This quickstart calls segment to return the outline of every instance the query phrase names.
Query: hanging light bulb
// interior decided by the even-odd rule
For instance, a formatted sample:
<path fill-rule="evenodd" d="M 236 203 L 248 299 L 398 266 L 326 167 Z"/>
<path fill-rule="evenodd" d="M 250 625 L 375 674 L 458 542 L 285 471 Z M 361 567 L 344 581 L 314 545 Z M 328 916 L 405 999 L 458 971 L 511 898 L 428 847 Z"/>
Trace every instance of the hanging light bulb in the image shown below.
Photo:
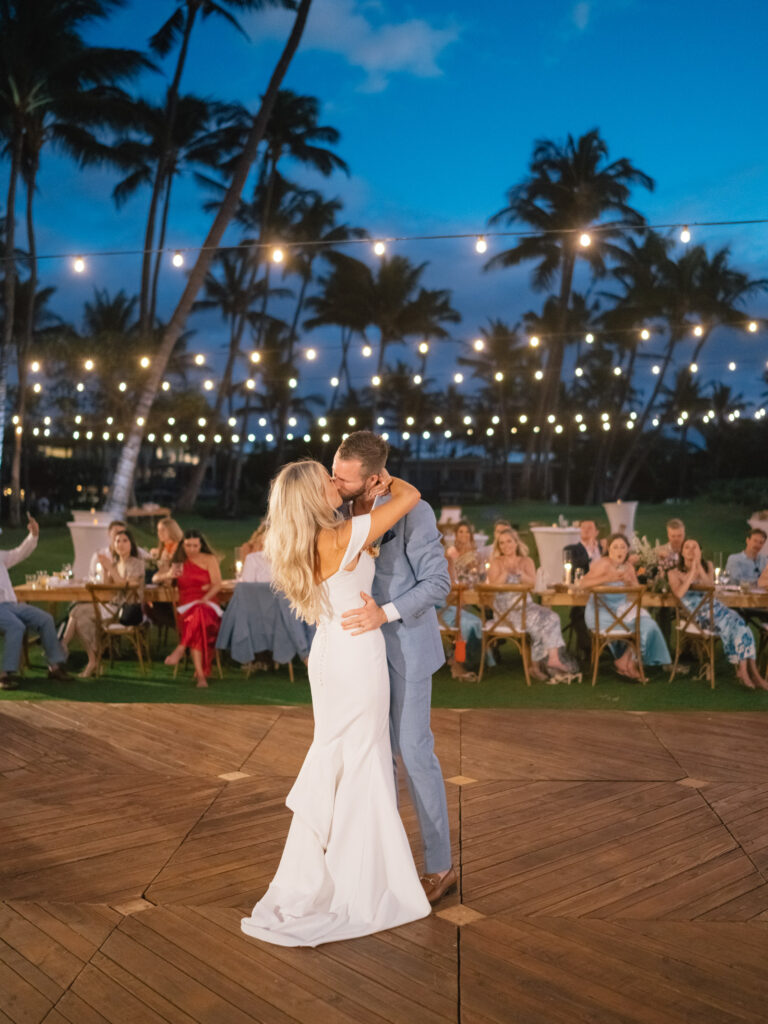
<path fill-rule="evenodd" d="M 747 328 L 750 333 L 755 333 L 758 329 L 758 323 L 754 320 L 749 322 Z"/>
<path fill-rule="evenodd" d="M 288 384 L 291 389 L 293 389 L 297 388 L 298 384 L 298 383 L 297 379 L 293 377 L 289 379 Z"/>
<path fill-rule="evenodd" d="M 386 244 L 382 241 L 378 241 L 374 243 L 373 250 L 374 254 L 378 256 L 383 256 L 386 252 Z"/>
<path fill-rule="evenodd" d="M 582 377 L 584 372 L 582 368 L 580 366 L 576 366 L 574 372 L 575 376 L 578 377 Z"/>
<path fill-rule="evenodd" d="M 306 350 L 305 355 L 308 361 L 314 361 L 317 357 L 317 352 L 315 348 L 310 348 Z"/>
<path fill-rule="evenodd" d="M 258 364 L 261 360 L 261 353 L 258 351 L 252 351 L 249 356 L 251 363 Z"/>
<path fill-rule="evenodd" d="M 184 257 L 182 253 L 178 250 L 173 253 L 172 259 L 172 265 L 177 268 L 183 267 L 184 263 Z"/>
<path fill-rule="evenodd" d="M 587 232 L 582 232 L 579 237 L 579 244 L 585 248 L 590 246 L 592 241 L 591 235 Z"/>
<path fill-rule="evenodd" d="M 534 348 L 538 347 L 540 343 L 539 336 L 534 335 L 529 338 L 529 345 Z"/>
<path fill-rule="evenodd" d="M 371 378 L 371 382 L 372 386 L 376 387 L 380 386 L 381 382 L 381 380 L 380 376 L 376 375 L 375 375 Z"/>
<path fill-rule="evenodd" d="M 475 242 L 475 251 L 479 254 L 484 254 L 487 250 L 487 241 L 483 236 L 479 236 Z"/>
<path fill-rule="evenodd" d="M 203 366 L 205 362 L 205 356 L 199 353 L 194 356 L 194 361 L 195 365 L 199 366 Z"/>
<path fill-rule="evenodd" d="M 689 369 L 691 373 L 695 373 L 698 371 L 698 367 L 697 363 L 693 362 L 689 365 Z"/>
<path fill-rule="evenodd" d="M 41 365 L 39 361 L 35 360 L 30 365 L 30 371 L 33 373 L 37 373 L 41 370 Z"/>
<path fill-rule="evenodd" d="M 526 424 L 528 421 L 528 416 L 525 414 L 521 414 L 519 417 L 519 422 L 522 424 Z"/>
<path fill-rule="evenodd" d="M 339 378 L 335 376 L 330 379 L 330 385 L 335 388 L 339 386 Z"/>
<path fill-rule="evenodd" d="M 728 363 L 728 367 L 729 371 L 735 371 L 736 369 L 736 362 L 732 361 Z"/>
<path fill-rule="evenodd" d="M 161 386 L 162 390 L 166 392 L 170 390 L 171 387 L 170 382 L 167 381 L 163 381 Z"/>
<path fill-rule="evenodd" d="M 617 376 L 621 376 L 622 374 L 622 370 L 620 366 L 615 366 L 613 370 L 614 375 Z"/>
<path fill-rule="evenodd" d="M 203 383 L 203 388 L 207 391 L 212 391 L 215 386 L 214 381 L 210 379 L 206 379 Z"/>
<path fill-rule="evenodd" d="M 84 369 L 89 372 L 93 370 L 95 365 L 93 360 L 89 358 L 85 360 L 84 365 Z"/>
<path fill-rule="evenodd" d="M 543 371 L 540 369 L 535 371 L 534 376 L 537 381 L 541 381 L 543 379 L 544 375 Z"/>
<path fill-rule="evenodd" d="M 479 352 L 484 350 L 485 346 L 485 342 L 483 338 L 478 338 L 474 340 L 473 345 L 474 350 Z"/>
<path fill-rule="evenodd" d="M 693 329 L 693 333 L 696 337 L 700 337 L 704 334 L 704 329 L 702 325 L 696 325 Z"/>
<path fill-rule="evenodd" d="M 594 343 L 594 334 L 590 332 L 586 334 L 585 338 L 585 342 L 590 345 Z"/>
<path fill-rule="evenodd" d="M 652 372 L 654 375 L 658 375 L 661 371 L 661 367 L 657 364 L 652 365 Z"/>
<path fill-rule="evenodd" d="M 151 362 L 148 356 L 144 356 L 140 358 L 140 366 L 145 369 L 149 367 Z"/>
<path fill-rule="evenodd" d="M 419 374 L 415 374 L 413 378 L 413 383 L 416 385 L 421 385 L 422 383 L 422 376 Z"/>
<path fill-rule="evenodd" d="M 494 378 L 496 382 L 501 382 L 504 380 L 504 376 L 503 372 L 499 371 L 498 371 L 494 374 Z"/>
<path fill-rule="evenodd" d="M 453 376 L 453 381 L 457 384 L 462 383 L 464 379 L 464 375 L 460 372 L 456 372 Z"/>
<path fill-rule="evenodd" d="M 684 244 L 690 243 L 691 238 L 691 233 L 688 226 L 686 224 L 680 232 L 680 241 Z"/>
<path fill-rule="evenodd" d="M 284 261 L 285 255 L 283 249 L 278 246 L 272 249 L 270 256 L 271 260 L 278 265 Z"/>
<path fill-rule="evenodd" d="M 252 378 L 248 378 L 245 382 L 245 387 L 249 390 L 255 389 L 256 385 L 256 381 Z"/>
<path fill-rule="evenodd" d="M 640 332 L 640 336 L 641 340 L 649 340 L 651 335 L 649 330 L 647 328 L 643 328 Z"/>
<path fill-rule="evenodd" d="M 80 256 L 74 258 L 72 265 L 73 269 L 75 273 L 81 274 L 85 271 L 86 267 L 86 263 L 84 258 Z"/>
<path fill-rule="evenodd" d="M 373 352 L 372 347 L 367 344 L 362 347 L 361 353 L 363 357 L 368 358 L 372 356 Z"/>
<path fill-rule="evenodd" d="M 422 341 L 418 346 L 418 350 L 420 354 L 425 355 L 429 352 L 429 346 L 426 341 Z"/>

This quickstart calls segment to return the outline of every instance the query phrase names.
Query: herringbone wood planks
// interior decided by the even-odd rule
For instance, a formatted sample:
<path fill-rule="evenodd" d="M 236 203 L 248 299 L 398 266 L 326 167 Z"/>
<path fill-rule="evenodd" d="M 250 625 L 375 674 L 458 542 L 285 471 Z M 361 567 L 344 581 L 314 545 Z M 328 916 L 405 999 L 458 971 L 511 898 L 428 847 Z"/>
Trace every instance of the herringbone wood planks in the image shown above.
<path fill-rule="evenodd" d="M 632 1024 L 762 1024 L 768 1002 L 768 754 L 764 716 L 438 710 L 432 715 L 437 750 L 446 779 L 455 863 L 461 868 L 460 894 L 444 900 L 433 917 L 390 932 L 308 951 L 268 946 L 242 936 L 238 919 L 264 891 L 277 865 L 291 817 L 283 803 L 312 737 L 311 709 L 66 704 L 0 704 L 2 797 L 0 904 L 0 1022 L 63 1024 L 306 1022 L 310 1024 L 482 1022 Z M 413 807 L 401 785 L 401 814 L 418 861 L 420 842 Z"/>

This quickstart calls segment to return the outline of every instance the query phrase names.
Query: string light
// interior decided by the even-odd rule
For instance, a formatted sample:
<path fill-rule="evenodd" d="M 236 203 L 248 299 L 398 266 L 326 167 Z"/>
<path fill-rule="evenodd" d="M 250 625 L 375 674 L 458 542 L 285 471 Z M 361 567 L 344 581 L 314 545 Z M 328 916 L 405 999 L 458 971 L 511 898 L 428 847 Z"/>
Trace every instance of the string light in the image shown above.
<path fill-rule="evenodd" d="M 78 382 L 75 389 L 79 392 L 83 392 L 85 389 L 85 384 L 82 382 Z M 34 390 L 37 391 L 41 390 L 41 386 L 37 383 L 34 387 Z"/>
<path fill-rule="evenodd" d="M 688 225 L 685 225 L 680 233 L 680 241 L 684 244 L 688 244 L 691 239 L 691 233 L 689 229 Z"/>
<path fill-rule="evenodd" d="M 650 330 L 643 328 L 640 332 L 640 338 L 645 341 L 650 339 L 651 335 Z"/>
<path fill-rule="evenodd" d="M 85 360 L 84 365 L 84 369 L 89 372 L 93 370 L 95 365 L 93 360 L 89 358 Z"/>
<path fill-rule="evenodd" d="M 39 361 L 35 360 L 30 365 L 30 369 L 32 373 L 37 373 L 41 370 L 41 365 Z"/>
<path fill-rule="evenodd" d="M 210 379 L 206 379 L 203 383 L 203 388 L 207 391 L 212 391 L 215 386 L 214 381 Z"/>
<path fill-rule="evenodd" d="M 758 329 L 758 323 L 754 320 L 749 322 L 747 328 L 750 333 L 755 333 Z"/>
<path fill-rule="evenodd" d="M 256 386 L 256 381 L 252 378 L 248 378 L 245 382 L 245 387 L 249 390 L 254 390 Z"/>
<path fill-rule="evenodd" d="M 582 377 L 584 372 L 582 368 L 580 366 L 576 366 L 574 372 L 575 376 L 578 377 Z"/>
<path fill-rule="evenodd" d="M 693 361 L 690 365 L 689 369 L 691 373 L 696 373 L 698 370 L 698 364 L 694 362 Z"/>
<path fill-rule="evenodd" d="M 419 374 L 415 374 L 413 378 L 413 383 L 418 386 L 422 384 L 422 376 Z"/>
<path fill-rule="evenodd" d="M 382 241 L 377 241 L 373 247 L 373 251 L 376 256 L 383 256 L 386 252 L 386 244 Z"/>
<path fill-rule="evenodd" d="M 184 257 L 182 253 L 178 250 L 173 253 L 172 259 L 172 265 L 177 268 L 181 268 L 184 264 Z"/>
<path fill-rule="evenodd" d="M 420 354 L 425 355 L 429 352 L 429 346 L 426 341 L 422 341 L 418 346 L 418 350 Z"/>
<path fill-rule="evenodd" d="M 535 371 L 534 376 L 537 381 L 541 381 L 543 379 L 544 375 L 543 370 L 539 369 Z"/>
<path fill-rule="evenodd" d="M 161 386 L 162 390 L 166 392 L 170 390 L 171 386 L 170 382 L 166 381 L 163 381 Z"/>
<path fill-rule="evenodd" d="M 473 343 L 473 347 L 475 351 L 480 352 L 484 350 L 485 346 L 485 341 L 481 338 L 476 338 Z"/>
<path fill-rule="evenodd" d="M 121 392 L 125 392 L 127 388 L 127 386 L 126 382 L 120 382 L 118 386 L 118 390 Z"/>
<path fill-rule="evenodd" d="M 406 423 L 410 426 L 414 425 L 415 421 L 414 417 L 410 416 L 406 418 Z"/>
<path fill-rule="evenodd" d="M 296 378 L 293 377 L 289 379 L 288 384 L 289 388 L 294 389 L 298 386 L 298 382 Z"/>
<path fill-rule="evenodd" d="M 330 440 L 330 435 L 327 433 L 323 433 L 321 438 L 323 442 L 324 443 L 328 443 Z"/>
<path fill-rule="evenodd" d="M 731 371 L 735 371 L 736 369 L 736 362 L 732 361 L 728 363 L 728 370 Z"/>
<path fill-rule="evenodd" d="M 258 351 L 251 351 L 249 358 L 251 363 L 256 364 L 260 363 L 261 359 L 261 353 Z"/>
<path fill-rule="evenodd" d="M 375 375 L 371 378 L 371 382 L 372 386 L 376 387 L 380 386 L 381 382 L 381 380 L 380 376 L 376 375 Z"/>
<path fill-rule="evenodd" d="M 74 272 L 78 274 L 82 274 L 86 268 L 86 263 L 84 258 L 80 256 L 74 258 L 72 265 Z"/>
<path fill-rule="evenodd" d="M 501 382 L 504 380 L 504 376 L 503 372 L 499 371 L 498 371 L 494 374 L 494 378 L 496 382 Z"/>
<path fill-rule="evenodd" d="M 457 384 L 461 384 L 464 380 L 464 375 L 460 372 L 456 372 L 453 376 L 453 381 Z"/>
<path fill-rule="evenodd" d="M 207 421 L 205 417 L 199 417 L 197 423 L 199 427 L 205 427 L 207 422 Z"/>
<path fill-rule="evenodd" d="M 140 366 L 145 369 L 150 366 L 150 360 L 148 356 L 144 356 L 140 358 Z"/>
<path fill-rule="evenodd" d="M 659 365 L 655 363 L 652 367 L 652 372 L 654 375 L 658 375 L 660 373 L 661 369 Z"/>
<path fill-rule="evenodd" d="M 480 236 L 476 239 L 475 246 L 475 251 L 479 254 L 484 254 L 487 250 L 488 247 L 487 242 L 484 236 Z"/>
<path fill-rule="evenodd" d="M 317 352 L 315 348 L 310 348 L 306 350 L 305 355 L 308 361 L 314 361 L 317 357 Z"/>
<path fill-rule="evenodd" d="M 620 366 L 616 366 L 613 368 L 613 372 L 615 376 L 621 376 L 622 374 L 622 370 Z"/>
<path fill-rule="evenodd" d="M 284 250 L 280 247 L 276 247 L 272 249 L 270 256 L 273 263 L 279 264 L 284 261 Z"/>
<path fill-rule="evenodd" d="M 525 414 L 521 414 L 519 417 L 519 422 L 524 425 L 528 422 L 528 416 Z"/>
<path fill-rule="evenodd" d="M 586 232 L 582 232 L 579 237 L 579 244 L 585 248 L 590 246 L 592 241 L 591 235 Z"/>
<path fill-rule="evenodd" d="M 203 366 L 205 363 L 205 356 L 199 353 L 194 356 L 194 361 L 195 365 L 199 366 Z"/>
<path fill-rule="evenodd" d="M 368 358 L 372 356 L 373 352 L 372 347 L 367 344 L 362 347 L 361 353 L 363 357 Z"/>
<path fill-rule="evenodd" d="M 586 334 L 585 338 L 585 342 L 590 345 L 594 343 L 594 334 L 590 332 Z"/>
<path fill-rule="evenodd" d="M 693 329 L 693 333 L 696 337 L 700 337 L 704 334 L 704 329 L 702 325 L 696 325 Z"/>
<path fill-rule="evenodd" d="M 339 378 L 335 376 L 330 379 L 330 385 L 335 388 L 339 386 Z"/>
<path fill-rule="evenodd" d="M 33 392 L 37 394 L 41 393 L 42 389 L 42 385 L 39 382 L 34 384 L 33 388 Z"/>
<path fill-rule="evenodd" d="M 540 340 L 538 336 L 534 335 L 529 338 L 529 343 L 530 347 L 535 348 L 539 346 Z"/>
<path fill-rule="evenodd" d="M 227 422 L 228 426 L 232 427 L 236 426 L 237 421 L 235 417 L 229 417 Z M 292 425 L 295 425 L 295 419 L 292 423 Z"/>

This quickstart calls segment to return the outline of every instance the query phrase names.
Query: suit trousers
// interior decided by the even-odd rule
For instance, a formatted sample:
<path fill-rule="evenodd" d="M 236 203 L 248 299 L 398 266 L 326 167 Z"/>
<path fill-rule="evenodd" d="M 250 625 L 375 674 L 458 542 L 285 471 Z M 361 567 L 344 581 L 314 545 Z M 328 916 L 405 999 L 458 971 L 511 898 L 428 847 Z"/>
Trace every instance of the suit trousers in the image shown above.
<path fill-rule="evenodd" d="M 50 614 L 36 607 L 24 603 L 8 602 L 0 602 L 0 633 L 4 634 L 5 639 L 2 660 L 2 672 L 16 672 L 19 667 L 24 635 L 27 628 L 31 628 L 39 632 L 42 645 L 50 665 L 62 663 L 65 659 L 65 654 L 57 636 L 54 620 Z"/>
<path fill-rule="evenodd" d="M 430 874 L 447 870 L 452 864 L 446 795 L 441 766 L 434 752 L 434 740 L 430 725 L 430 716 L 432 676 L 417 680 L 406 679 L 394 671 L 390 664 L 390 733 L 393 757 L 400 756 L 405 769 L 408 788 L 415 808 L 424 845 L 425 871 Z"/>

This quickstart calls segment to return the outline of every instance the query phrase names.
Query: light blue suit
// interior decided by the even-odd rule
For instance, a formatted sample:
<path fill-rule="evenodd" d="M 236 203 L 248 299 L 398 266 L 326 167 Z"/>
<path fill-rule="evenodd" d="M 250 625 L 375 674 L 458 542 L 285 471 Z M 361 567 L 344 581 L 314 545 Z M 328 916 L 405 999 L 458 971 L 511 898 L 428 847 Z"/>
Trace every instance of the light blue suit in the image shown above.
<path fill-rule="evenodd" d="M 383 625 L 391 684 L 390 729 L 393 754 L 401 756 L 407 775 L 407 781 L 417 814 L 424 844 L 426 873 L 442 872 L 452 865 L 445 788 L 430 726 L 431 676 L 445 661 L 435 606 L 444 603 L 451 585 L 440 535 L 432 508 L 423 500 L 382 537 L 371 594 L 379 606 L 393 602 L 401 618 Z"/>

